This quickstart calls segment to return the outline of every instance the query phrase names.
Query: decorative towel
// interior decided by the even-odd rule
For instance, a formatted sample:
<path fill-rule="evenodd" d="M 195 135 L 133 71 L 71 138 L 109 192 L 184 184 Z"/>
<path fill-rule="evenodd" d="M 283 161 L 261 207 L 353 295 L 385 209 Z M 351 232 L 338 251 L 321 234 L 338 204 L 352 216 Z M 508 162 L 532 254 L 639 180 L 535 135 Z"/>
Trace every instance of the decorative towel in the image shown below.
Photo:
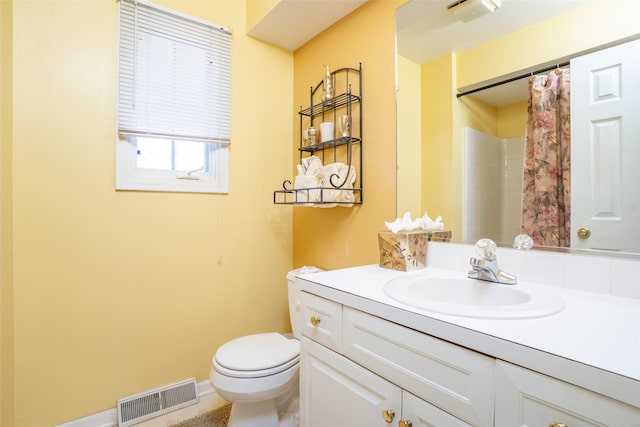
<path fill-rule="evenodd" d="M 322 184 L 324 179 L 322 161 L 316 156 L 311 156 L 301 159 L 301 163 L 297 165 L 298 175 L 294 180 L 294 190 L 296 190 L 296 196 L 295 201 L 304 203 L 308 206 L 313 206 L 316 202 L 320 200 L 321 190 Z"/>
<path fill-rule="evenodd" d="M 318 178 L 318 176 L 309 176 L 299 175 L 295 177 L 294 184 L 294 188 L 296 191 L 296 202 L 306 203 L 308 206 L 312 206 L 320 200 L 320 195 L 322 183 Z"/>
<path fill-rule="evenodd" d="M 356 179 L 356 172 L 353 166 L 348 166 L 343 163 L 336 162 L 323 166 L 321 160 L 317 157 L 313 155 L 302 159 L 299 165 L 297 165 L 298 175 L 294 178 L 295 201 L 309 206 L 327 208 L 338 206 L 336 202 L 341 202 L 339 206 L 348 207 L 352 207 L 355 199 L 352 189 Z"/>
<path fill-rule="evenodd" d="M 355 201 L 355 197 L 353 191 L 341 191 L 341 197 L 340 202 L 349 202 L 349 204 L 342 204 L 341 206 L 345 207 L 349 207 L 353 206 L 353 202 Z M 351 166 L 348 172 L 347 180 L 345 184 L 345 188 L 352 189 L 356 179 L 356 172 L 355 167 Z"/>
<path fill-rule="evenodd" d="M 312 155 L 312 156 L 301 159 L 301 163 L 297 167 L 298 171 L 298 175 L 309 176 L 319 176 L 319 179 L 322 179 L 323 171 L 323 167 L 321 159 L 316 156 Z"/>
<path fill-rule="evenodd" d="M 341 204 L 338 206 L 351 207 L 355 199 L 352 189 L 356 178 L 356 172 L 353 166 L 349 167 L 343 163 L 338 163 L 327 164 L 323 169 L 324 180 L 322 194 L 322 200 L 325 202 L 347 202 L 350 204 Z M 333 207 L 337 205 L 336 203 L 328 203 L 319 207 Z M 337 187 L 336 189 L 333 184 Z"/>

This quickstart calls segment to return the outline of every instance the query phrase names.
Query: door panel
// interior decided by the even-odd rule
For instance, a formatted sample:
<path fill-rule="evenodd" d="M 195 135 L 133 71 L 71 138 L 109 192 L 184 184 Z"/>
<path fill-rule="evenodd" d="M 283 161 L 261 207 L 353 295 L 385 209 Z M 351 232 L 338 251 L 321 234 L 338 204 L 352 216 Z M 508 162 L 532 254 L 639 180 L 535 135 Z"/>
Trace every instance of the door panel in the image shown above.
<path fill-rule="evenodd" d="M 571 247 L 601 249 L 620 251 L 634 251 L 640 238 L 640 166 L 640 60 L 640 39 L 573 59 L 571 63 L 571 154 L 572 158 L 571 171 Z M 589 231 L 589 237 L 580 237 L 577 231 L 582 228 Z"/>

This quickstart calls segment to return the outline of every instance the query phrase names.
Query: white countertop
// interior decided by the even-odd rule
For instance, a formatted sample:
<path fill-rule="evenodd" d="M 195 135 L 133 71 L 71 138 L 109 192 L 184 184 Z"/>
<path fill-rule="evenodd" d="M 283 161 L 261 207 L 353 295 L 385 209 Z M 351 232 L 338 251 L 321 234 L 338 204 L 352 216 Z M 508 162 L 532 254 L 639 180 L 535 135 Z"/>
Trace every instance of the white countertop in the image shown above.
<path fill-rule="evenodd" d="M 303 290 L 442 339 L 577 385 L 636 406 L 640 408 L 640 300 L 617 297 L 554 287 L 545 287 L 563 298 L 567 306 L 560 312 L 546 317 L 522 319 L 484 319 L 433 313 L 397 302 L 384 294 L 383 285 L 389 280 L 404 275 L 415 275 L 421 272 L 407 273 L 381 268 L 377 265 L 364 266 L 303 275 L 300 279 Z M 438 271 L 430 267 L 429 271 Z"/>

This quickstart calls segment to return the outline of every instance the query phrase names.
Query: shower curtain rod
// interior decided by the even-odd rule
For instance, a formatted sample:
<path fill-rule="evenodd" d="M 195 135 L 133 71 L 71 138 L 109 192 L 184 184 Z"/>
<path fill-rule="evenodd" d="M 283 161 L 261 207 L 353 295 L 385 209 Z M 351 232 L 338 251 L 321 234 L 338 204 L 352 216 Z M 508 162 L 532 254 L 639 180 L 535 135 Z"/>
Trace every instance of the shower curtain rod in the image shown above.
<path fill-rule="evenodd" d="M 570 64 L 570 62 L 564 62 L 559 64 L 518 76 L 501 81 L 491 84 L 475 89 L 463 92 L 456 94 L 457 99 L 458 98 L 484 90 L 498 86 L 528 77 L 533 75 L 563 67 L 564 67 Z"/>

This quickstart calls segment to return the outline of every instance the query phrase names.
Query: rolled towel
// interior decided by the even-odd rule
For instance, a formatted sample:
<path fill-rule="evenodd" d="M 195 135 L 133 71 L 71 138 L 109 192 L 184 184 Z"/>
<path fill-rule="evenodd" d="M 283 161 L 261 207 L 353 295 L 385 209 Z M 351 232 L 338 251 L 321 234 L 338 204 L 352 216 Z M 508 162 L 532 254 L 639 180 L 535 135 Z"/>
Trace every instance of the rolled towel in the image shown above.
<path fill-rule="evenodd" d="M 351 207 L 355 201 L 355 196 L 352 190 L 356 179 L 356 172 L 355 168 L 351 165 L 349 172 L 347 180 L 345 184 L 345 187 L 350 189 L 350 191 L 341 191 L 341 202 L 346 202 L 349 204 L 342 204 L 339 206 L 346 207 Z"/>
<path fill-rule="evenodd" d="M 294 178 L 295 202 L 301 203 L 305 203 L 310 207 L 320 200 L 320 195 L 322 183 L 317 176 L 309 176 L 299 175 Z"/>
<path fill-rule="evenodd" d="M 355 201 L 355 197 L 352 190 L 356 179 L 356 169 L 352 166 L 348 166 L 340 162 L 326 165 L 323 170 L 324 178 L 324 183 L 322 193 L 322 200 L 325 202 L 341 202 L 340 206 L 347 207 L 351 207 Z M 332 182 L 337 185 L 343 184 L 342 187 L 334 189 L 331 180 L 331 175 L 335 175 Z"/>
<path fill-rule="evenodd" d="M 308 157 L 301 159 L 301 163 L 298 168 L 299 175 L 310 176 L 323 175 L 323 167 L 321 159 L 313 155 Z"/>
<path fill-rule="evenodd" d="M 332 184 L 340 185 L 344 178 L 341 174 L 342 170 L 345 165 L 342 163 L 330 163 L 332 164 L 325 165 L 323 169 L 323 181 L 324 183 L 322 193 L 322 202 L 334 202 L 339 201 L 341 190 L 335 188 Z"/>
<path fill-rule="evenodd" d="M 344 187 L 345 188 L 352 190 L 356 179 L 356 169 L 352 166 L 348 169 L 348 175 Z M 353 191 L 342 191 L 341 194 L 341 202 L 354 202 L 355 200 Z M 343 170 L 343 174 L 347 172 L 347 167 L 346 164 Z"/>

